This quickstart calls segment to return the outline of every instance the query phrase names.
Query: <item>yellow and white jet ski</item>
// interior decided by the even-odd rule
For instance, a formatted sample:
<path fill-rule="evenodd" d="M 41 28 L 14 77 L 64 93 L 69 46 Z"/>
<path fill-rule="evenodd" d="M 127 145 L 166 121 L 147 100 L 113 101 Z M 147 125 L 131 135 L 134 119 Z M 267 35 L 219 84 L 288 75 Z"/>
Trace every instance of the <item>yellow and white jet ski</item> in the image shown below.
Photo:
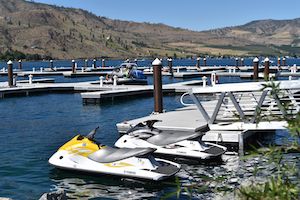
<path fill-rule="evenodd" d="M 193 159 L 206 160 L 211 159 L 218 158 L 226 152 L 227 148 L 223 146 L 212 143 L 207 142 L 203 142 L 201 139 L 204 133 L 198 132 L 192 133 L 176 131 L 159 130 L 153 126 L 153 125 L 160 120 L 150 120 L 143 122 L 139 123 L 128 130 L 126 134 L 121 137 L 116 141 L 115 146 L 121 148 L 137 148 L 141 147 L 148 148 L 152 148 L 156 149 L 154 153 L 166 156 L 181 157 L 189 159 Z"/>
<path fill-rule="evenodd" d="M 53 154 L 49 160 L 50 164 L 58 168 L 86 172 L 115 175 L 136 178 L 155 180 L 155 181 L 165 179 L 172 176 L 178 172 L 181 166 L 179 164 L 169 161 L 161 159 L 156 159 L 150 154 L 156 150 L 152 148 L 134 148 L 136 149 L 128 148 L 114 148 L 97 143 L 94 138 L 97 129 L 96 129 L 86 136 L 78 135 L 59 148 L 57 152 Z"/>

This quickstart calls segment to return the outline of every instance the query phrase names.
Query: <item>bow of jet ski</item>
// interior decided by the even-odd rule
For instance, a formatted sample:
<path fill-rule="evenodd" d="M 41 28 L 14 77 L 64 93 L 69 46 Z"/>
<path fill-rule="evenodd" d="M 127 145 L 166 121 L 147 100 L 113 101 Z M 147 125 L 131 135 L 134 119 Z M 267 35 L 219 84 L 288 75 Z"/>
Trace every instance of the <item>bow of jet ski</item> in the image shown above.
<path fill-rule="evenodd" d="M 59 148 L 57 152 L 52 155 L 49 160 L 49 163 L 55 167 L 64 169 L 103 174 L 107 174 L 121 176 L 136 178 L 155 180 L 161 180 L 174 175 L 180 170 L 180 165 L 176 163 L 162 159 L 156 159 L 150 154 L 156 150 L 152 148 L 115 148 L 99 144 L 94 139 L 95 131 L 86 136 L 78 135 Z"/>
<path fill-rule="evenodd" d="M 114 145 L 120 148 L 138 148 L 136 147 L 152 148 L 157 149 L 153 152 L 157 154 L 162 154 L 168 156 L 179 156 L 189 158 L 203 159 L 203 160 L 216 158 L 221 156 L 227 151 L 226 147 L 212 143 L 207 142 L 203 142 L 201 139 L 204 133 L 198 132 L 189 133 L 189 132 L 161 130 L 158 129 L 153 126 L 159 120 L 149 120 L 145 122 L 140 123 L 128 130 L 126 134 L 119 138 Z"/>

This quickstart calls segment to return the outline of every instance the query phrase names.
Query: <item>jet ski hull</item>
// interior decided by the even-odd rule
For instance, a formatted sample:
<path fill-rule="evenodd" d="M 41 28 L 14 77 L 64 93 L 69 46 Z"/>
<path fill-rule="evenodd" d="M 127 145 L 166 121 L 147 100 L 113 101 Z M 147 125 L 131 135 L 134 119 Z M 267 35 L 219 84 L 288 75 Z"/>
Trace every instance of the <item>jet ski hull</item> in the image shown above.
<path fill-rule="evenodd" d="M 185 140 L 172 144 L 161 146 L 156 145 L 151 143 L 147 141 L 134 136 L 127 135 L 123 135 L 115 144 L 116 147 L 122 148 L 126 147 L 127 148 L 148 147 L 157 149 L 153 152 L 156 154 L 171 156 L 178 157 L 178 156 L 193 159 L 198 159 L 205 160 L 217 158 L 224 154 L 227 148 L 220 145 L 210 143 L 206 142 L 206 143 L 200 142 L 196 140 Z"/>
<path fill-rule="evenodd" d="M 58 151 L 49 159 L 49 163 L 54 166 L 58 168 L 70 170 L 80 171 L 84 172 L 100 174 L 105 174 L 135 178 L 154 180 L 156 181 L 165 179 L 170 177 L 177 173 L 181 169 L 179 164 L 161 159 L 154 159 L 162 166 L 155 167 L 148 158 L 142 158 L 134 157 L 111 163 L 99 163 L 88 158 L 78 155 L 71 155 L 66 151 Z M 134 162 L 138 167 L 133 164 Z M 149 169 L 149 164 L 151 166 Z"/>

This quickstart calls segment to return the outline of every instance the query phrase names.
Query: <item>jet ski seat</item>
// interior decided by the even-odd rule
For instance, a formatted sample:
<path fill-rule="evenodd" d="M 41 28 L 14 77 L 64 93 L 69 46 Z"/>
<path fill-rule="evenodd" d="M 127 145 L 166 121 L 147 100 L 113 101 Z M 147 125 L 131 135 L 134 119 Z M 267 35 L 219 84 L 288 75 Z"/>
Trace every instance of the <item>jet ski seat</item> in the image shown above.
<path fill-rule="evenodd" d="M 137 148 L 133 149 L 129 148 L 120 148 L 120 149 L 107 146 L 105 146 L 99 150 L 89 155 L 88 158 L 94 161 L 101 163 L 109 163 L 125 159 L 130 157 L 137 156 L 141 156 L 150 153 L 154 152 L 157 149 L 151 148 Z"/>
<path fill-rule="evenodd" d="M 163 146 L 179 142 L 180 141 L 186 140 L 189 139 L 193 139 L 201 136 L 205 134 L 201 132 L 192 132 L 174 131 L 169 131 L 165 130 L 158 134 L 153 136 L 147 139 L 148 142 L 158 146 Z"/>

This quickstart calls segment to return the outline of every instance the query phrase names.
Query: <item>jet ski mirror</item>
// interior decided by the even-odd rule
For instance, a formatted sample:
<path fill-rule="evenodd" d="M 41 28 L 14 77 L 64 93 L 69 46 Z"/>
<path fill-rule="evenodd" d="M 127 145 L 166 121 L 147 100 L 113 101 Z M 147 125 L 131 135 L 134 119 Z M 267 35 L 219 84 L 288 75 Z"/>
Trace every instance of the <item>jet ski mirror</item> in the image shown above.
<path fill-rule="evenodd" d="M 87 138 L 91 140 L 94 140 L 95 134 L 96 136 L 97 131 L 99 128 L 99 126 L 97 127 L 90 132 L 86 137 Z"/>

